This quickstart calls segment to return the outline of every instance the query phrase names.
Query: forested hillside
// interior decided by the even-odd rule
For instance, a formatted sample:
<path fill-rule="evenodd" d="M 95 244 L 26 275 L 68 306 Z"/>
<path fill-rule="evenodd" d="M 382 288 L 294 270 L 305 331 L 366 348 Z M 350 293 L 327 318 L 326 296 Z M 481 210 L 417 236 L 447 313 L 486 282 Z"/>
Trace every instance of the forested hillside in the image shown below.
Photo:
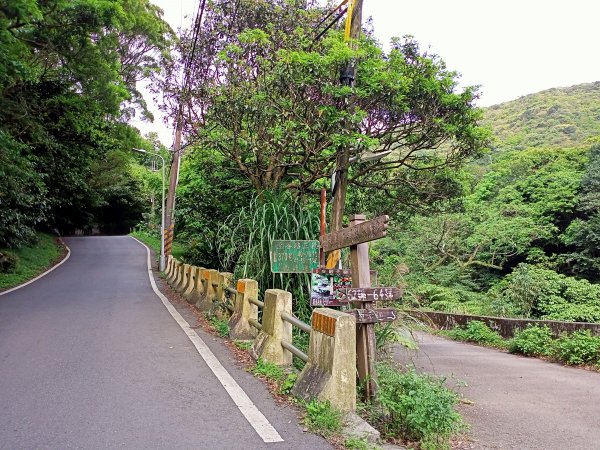
<path fill-rule="evenodd" d="M 563 88 L 555 88 L 522 97 L 518 99 L 490 107 L 485 109 L 484 123 L 491 127 L 497 139 L 492 147 L 502 150 L 521 150 L 534 147 L 565 148 L 584 145 L 588 140 L 600 135 L 600 81 Z"/>
<path fill-rule="evenodd" d="M 448 311 L 600 322 L 600 238 L 600 92 L 600 82 L 544 91 L 486 109 L 483 120 L 494 130 L 494 144 L 485 157 L 467 165 L 455 179 L 462 182 L 462 196 L 439 204 L 436 212 L 415 214 L 406 220 L 399 220 L 391 238 L 374 246 L 374 255 L 387 282 L 406 283 L 412 305 Z"/>

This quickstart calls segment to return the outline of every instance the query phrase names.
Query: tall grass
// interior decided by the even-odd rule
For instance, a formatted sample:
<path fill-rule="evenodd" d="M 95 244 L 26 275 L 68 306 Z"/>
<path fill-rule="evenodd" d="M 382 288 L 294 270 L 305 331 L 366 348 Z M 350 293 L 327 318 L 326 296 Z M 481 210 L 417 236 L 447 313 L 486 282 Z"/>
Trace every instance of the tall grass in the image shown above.
<path fill-rule="evenodd" d="M 303 204 L 286 192 L 264 194 L 260 197 L 253 198 L 248 206 L 240 209 L 237 213 L 230 215 L 218 230 L 216 243 L 223 268 L 234 270 L 234 278 L 249 278 L 257 280 L 261 291 L 271 288 L 283 289 L 292 293 L 294 300 L 294 312 L 300 318 L 307 321 L 310 317 L 310 274 L 276 274 L 271 272 L 269 251 L 273 240 L 308 240 L 319 239 L 319 213 L 317 204 L 313 209 Z"/>

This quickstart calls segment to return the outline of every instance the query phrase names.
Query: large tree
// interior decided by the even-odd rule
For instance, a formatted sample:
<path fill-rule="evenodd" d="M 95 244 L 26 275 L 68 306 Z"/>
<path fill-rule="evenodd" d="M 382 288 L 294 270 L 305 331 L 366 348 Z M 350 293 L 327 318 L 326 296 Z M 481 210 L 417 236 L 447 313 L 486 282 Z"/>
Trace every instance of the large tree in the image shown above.
<path fill-rule="evenodd" d="M 459 92 L 456 73 L 448 70 L 440 58 L 422 52 L 413 38 L 395 39 L 387 55 L 373 37 L 367 34 L 352 49 L 344 43 L 340 33 L 334 29 L 322 40 L 314 41 L 315 26 L 323 12 L 302 0 L 258 1 L 241 0 L 237 2 L 209 1 L 203 24 L 196 38 L 197 56 L 189 66 L 190 90 L 178 91 L 174 75 L 181 72 L 182 65 L 171 68 L 166 89 L 173 99 L 183 99 L 189 107 L 186 121 L 190 138 L 205 147 L 217 150 L 230 159 L 255 190 L 291 189 L 300 193 L 312 190 L 333 172 L 338 149 L 348 147 L 355 162 L 350 172 L 350 183 L 363 188 L 381 189 L 391 197 L 405 199 L 423 197 L 432 201 L 444 196 L 436 173 L 478 153 L 487 141 L 488 132 L 477 124 L 481 113 L 472 105 L 478 94 L 471 86 Z M 340 71 L 350 60 L 357 64 L 355 88 L 340 85 Z M 193 34 L 182 41 L 182 55 L 194 44 Z M 371 153 L 386 153 L 383 159 L 364 161 L 364 156 Z"/>

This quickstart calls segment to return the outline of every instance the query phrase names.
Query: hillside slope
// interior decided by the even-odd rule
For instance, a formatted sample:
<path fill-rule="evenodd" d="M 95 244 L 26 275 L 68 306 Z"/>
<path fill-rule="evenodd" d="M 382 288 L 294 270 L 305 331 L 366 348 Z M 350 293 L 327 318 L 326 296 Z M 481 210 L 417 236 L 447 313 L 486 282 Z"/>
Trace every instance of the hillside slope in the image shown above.
<path fill-rule="evenodd" d="M 589 144 L 589 139 L 600 135 L 600 81 L 563 88 L 555 88 L 528 95 L 512 101 L 486 108 L 484 115 L 484 123 L 491 126 L 497 139 L 493 147 L 499 150 L 521 150 L 533 147 L 560 148 L 577 147 Z"/>

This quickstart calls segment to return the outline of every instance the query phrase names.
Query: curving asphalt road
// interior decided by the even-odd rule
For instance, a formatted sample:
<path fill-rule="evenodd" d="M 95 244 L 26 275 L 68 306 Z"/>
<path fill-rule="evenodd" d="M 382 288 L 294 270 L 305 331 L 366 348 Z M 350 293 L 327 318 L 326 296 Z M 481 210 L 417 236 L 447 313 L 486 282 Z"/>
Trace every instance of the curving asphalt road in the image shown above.
<path fill-rule="evenodd" d="M 151 288 L 147 272 L 145 248 L 130 237 L 87 237 L 65 239 L 72 252 L 70 259 L 58 269 L 30 285 L 0 297 L 0 449 L 148 449 L 152 448 L 185 449 L 327 449 L 332 448 L 321 438 L 302 432 L 294 410 L 275 404 L 262 382 L 240 369 L 220 341 L 200 330 L 196 331 L 283 439 L 283 442 L 265 443 L 240 412 L 177 323 L 173 319 Z"/>
<path fill-rule="evenodd" d="M 419 351 L 415 353 L 401 348 L 395 350 L 395 359 L 404 363 L 414 363 L 417 370 L 447 377 L 448 386 L 457 388 L 469 402 L 460 406 L 461 412 L 471 426 L 472 443 L 467 448 L 473 449 L 530 450 L 600 450 L 600 373 L 555 364 L 536 359 L 517 356 L 490 349 L 419 333 Z"/>

